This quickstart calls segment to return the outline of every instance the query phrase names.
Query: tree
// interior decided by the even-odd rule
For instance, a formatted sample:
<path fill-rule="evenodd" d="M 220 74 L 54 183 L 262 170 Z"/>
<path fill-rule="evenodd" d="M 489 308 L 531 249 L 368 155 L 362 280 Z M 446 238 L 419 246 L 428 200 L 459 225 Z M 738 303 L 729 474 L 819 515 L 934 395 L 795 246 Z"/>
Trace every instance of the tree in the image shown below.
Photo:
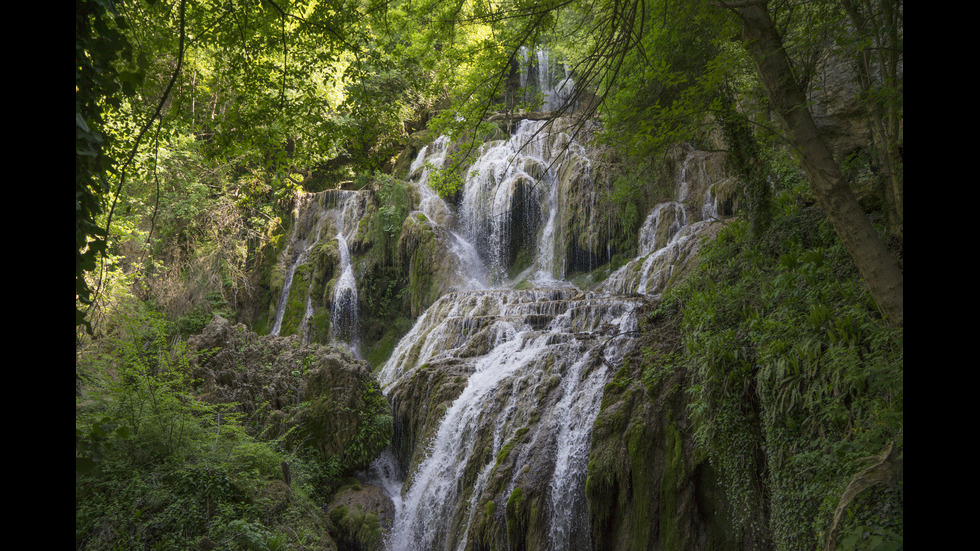
<path fill-rule="evenodd" d="M 903 207 L 904 203 L 902 157 L 902 79 L 901 74 L 903 13 L 900 2 L 861 0 L 840 0 L 856 32 L 845 45 L 853 55 L 861 89 L 862 98 L 867 106 L 868 117 L 883 182 L 890 232 L 900 243 L 903 238 Z"/>
<path fill-rule="evenodd" d="M 235 163 L 239 173 L 256 173 L 269 182 L 268 202 L 288 199 L 296 185 L 292 172 L 305 172 L 345 151 L 391 157 L 392 128 L 400 129 L 405 102 L 401 101 L 422 78 L 414 75 L 407 86 L 387 86 L 405 80 L 399 75 L 377 79 L 378 60 L 389 44 L 381 40 L 380 21 L 386 21 L 390 2 L 345 0 L 339 2 L 247 0 L 162 3 L 149 0 L 76 0 L 76 326 L 92 330 L 87 314 L 99 294 L 97 272 L 114 246 L 110 229 L 118 200 L 134 193 L 132 183 L 137 173 L 153 179 L 153 161 L 140 163 L 160 140 L 144 138 L 162 130 L 200 140 L 205 161 L 225 165 Z M 374 91 L 381 84 L 387 93 L 364 109 L 356 99 Z M 345 105 L 344 93 L 356 96 Z"/>
<path fill-rule="evenodd" d="M 130 54 L 131 46 L 122 29 L 113 6 L 110 2 L 76 1 L 76 166 L 76 327 L 81 326 L 91 329 L 85 317 L 85 310 L 93 301 L 93 292 L 85 278 L 85 273 L 94 270 L 100 255 L 105 252 L 107 233 L 97 220 L 103 211 L 103 197 L 109 191 L 108 178 L 115 161 L 110 156 L 110 137 L 104 128 L 103 108 L 122 93 L 122 81 L 114 67 L 117 60 Z M 124 81 L 130 83 L 135 79 L 131 78 Z"/>
<path fill-rule="evenodd" d="M 818 201 L 855 263 L 883 315 L 891 325 L 903 326 L 903 274 L 896 257 L 877 234 L 871 222 L 863 212 L 842 174 L 840 166 L 826 142 L 821 136 L 807 106 L 807 100 L 796 80 L 780 36 L 767 9 L 766 0 L 746 0 L 717 3 L 734 12 L 741 22 L 740 40 L 753 59 L 759 76 L 771 105 L 788 133 L 788 139 L 796 151 Z"/>

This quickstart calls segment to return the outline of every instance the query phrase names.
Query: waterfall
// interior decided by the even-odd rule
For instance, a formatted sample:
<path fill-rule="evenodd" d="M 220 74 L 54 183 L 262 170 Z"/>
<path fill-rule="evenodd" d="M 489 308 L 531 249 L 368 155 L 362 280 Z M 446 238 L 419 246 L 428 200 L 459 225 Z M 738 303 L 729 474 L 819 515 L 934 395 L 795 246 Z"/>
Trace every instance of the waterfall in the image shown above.
<path fill-rule="evenodd" d="M 351 264 L 348 243 L 364 213 L 366 197 L 362 193 L 353 191 L 330 190 L 317 193 L 297 193 L 293 231 L 283 256 L 285 267 L 283 285 L 278 298 L 275 316 L 270 334 L 278 336 L 281 332 L 298 268 L 311 260 L 311 254 L 329 232 L 328 227 L 337 227 L 334 237 L 338 242 L 340 261 L 340 273 L 331 302 L 331 339 L 350 346 L 352 350 L 357 350 L 357 299 L 356 282 Z M 304 299 L 305 308 L 295 330 L 305 343 L 310 341 L 315 310 L 312 293 L 308 287 Z"/>
<path fill-rule="evenodd" d="M 584 501 L 568 499 L 583 492 L 591 425 L 596 415 L 609 368 L 620 364 L 626 349 L 622 336 L 636 329 L 635 311 L 643 299 L 596 296 L 576 299 L 579 290 L 567 285 L 545 289 L 471 291 L 446 295 L 434 304 L 402 342 L 380 376 L 383 384 L 397 396 L 399 384 L 426 365 L 465 357 L 469 376 L 459 396 L 449 405 L 405 492 L 389 544 L 391 550 L 465 549 L 467 530 L 451 533 L 450 526 L 467 526 L 482 511 L 481 495 L 490 482 L 506 442 L 524 430 L 528 445 L 511 452 L 520 463 L 543 459 L 534 455 L 533 448 L 555 449 L 555 461 L 548 476 L 523 481 L 518 468 L 509 482 L 510 488 L 539 486 L 546 500 L 552 550 L 585 548 Z"/>
<path fill-rule="evenodd" d="M 598 291 L 606 293 L 637 293 L 656 297 L 661 293 L 673 275 L 675 266 L 695 250 L 704 232 L 718 216 L 709 173 L 704 163 L 703 153 L 687 149 L 675 182 L 675 200 L 656 204 L 640 228 L 638 242 L 638 256 L 614 272 L 602 285 Z M 691 197 L 694 179 L 703 190 L 699 205 L 697 198 Z M 697 208 L 692 215 L 689 211 L 688 204 L 693 202 Z M 695 170 L 691 170 L 692 162 Z"/>
<path fill-rule="evenodd" d="M 294 211 L 294 226 L 289 245 L 286 250 L 286 258 L 291 258 L 285 271 L 283 284 L 277 304 L 276 314 L 270 334 L 278 336 L 280 332 L 296 269 L 306 262 L 309 248 L 314 244 L 319 241 L 322 224 L 326 219 L 317 202 L 313 200 L 314 195 L 301 193 L 296 196 L 296 205 Z M 309 219 L 313 220 L 313 235 L 311 240 Z M 312 205 L 312 217 L 310 214 Z"/>
<path fill-rule="evenodd" d="M 360 358 L 358 315 L 358 299 L 356 281 L 350 255 L 349 241 L 353 236 L 365 211 L 364 201 L 360 194 L 353 194 L 345 201 L 341 210 L 336 237 L 340 259 L 339 270 L 341 274 L 335 284 L 331 304 L 331 321 L 330 332 L 332 343 L 345 343 L 354 356 Z"/>
<path fill-rule="evenodd" d="M 460 233 L 456 223 L 456 219 L 452 209 L 428 184 L 432 172 L 443 168 L 449 142 L 449 136 L 440 136 L 430 145 L 425 146 L 420 150 L 409 171 L 410 181 L 419 193 L 420 199 L 417 211 L 424 214 L 429 224 L 440 227 L 447 231 L 451 239 L 449 252 L 455 256 L 460 267 L 461 289 L 476 289 L 485 288 L 488 283 L 488 274 L 486 266 L 472 242 Z"/>
<path fill-rule="evenodd" d="M 522 121 L 510 139 L 485 145 L 476 161 L 470 167 L 459 212 L 463 221 L 465 234 L 476 246 L 489 270 L 490 283 L 503 285 L 509 276 L 507 271 L 518 248 L 535 246 L 527 241 L 517 241 L 533 236 L 538 232 L 543 212 L 551 211 L 549 190 L 554 181 L 554 170 L 549 168 L 544 156 L 544 137 L 539 131 L 545 123 L 540 121 Z"/>
<path fill-rule="evenodd" d="M 575 82 L 563 63 L 553 67 L 551 62 L 549 49 L 537 48 L 533 51 L 533 61 L 530 50 L 526 47 L 522 47 L 520 51 L 521 62 L 520 67 L 520 84 L 525 93 L 524 100 L 532 104 L 540 103 L 539 110 L 546 112 L 556 111 L 564 107 L 575 107 L 568 102 L 574 97 Z M 531 75 L 534 75 L 534 86 L 528 86 Z"/>
<path fill-rule="evenodd" d="M 394 453 L 388 453 L 374 462 L 375 480 L 392 494 L 396 512 L 386 545 L 389 551 L 464 551 L 474 546 L 493 547 L 483 540 L 488 521 L 506 527 L 507 542 L 496 541 L 496 547 L 575 551 L 593 549 L 584 492 L 592 425 L 598 413 L 606 383 L 630 351 L 640 309 L 662 290 L 675 265 L 689 253 L 709 222 L 703 216 L 710 211 L 711 192 L 699 191 L 705 167 L 688 151 L 678 171 L 674 198 L 651 209 L 638 236 L 637 256 L 594 291 L 584 292 L 565 281 L 568 213 L 561 201 L 569 191 L 561 186 L 570 172 L 579 173 L 578 187 L 592 188 L 589 148 L 574 140 L 566 123 L 523 120 L 509 138 L 484 144 L 468 171 L 457 205 L 448 204 L 427 186 L 432 171 L 443 167 L 449 139 L 442 137 L 422 149 L 412 165 L 410 178 L 419 191 L 418 211 L 432 224 L 454 236 L 463 284 L 435 301 L 398 343 L 377 377 L 403 423 L 423 422 L 421 432 L 402 435 L 411 449 L 401 449 L 403 466 L 393 467 Z M 535 71 L 522 72 L 522 85 L 535 80 L 545 93 L 545 105 L 554 107 L 547 56 L 536 53 Z M 511 521 L 533 512 L 535 526 L 511 531 Z M 593 220 L 596 193 L 590 190 L 584 215 Z M 532 543 L 513 541 L 509 538 L 534 538 Z M 394 475 L 406 468 L 404 479 Z"/>
<path fill-rule="evenodd" d="M 568 165 L 587 173 L 587 154 L 584 147 L 572 138 L 573 129 L 567 121 L 552 122 L 521 120 L 511 138 L 485 144 L 469 168 L 458 211 L 463 234 L 476 248 L 488 269 L 490 285 L 506 287 L 526 278 L 539 285 L 560 282 L 564 275 L 565 263 L 564 250 L 556 245 L 563 229 L 559 215 L 559 173 Z"/>

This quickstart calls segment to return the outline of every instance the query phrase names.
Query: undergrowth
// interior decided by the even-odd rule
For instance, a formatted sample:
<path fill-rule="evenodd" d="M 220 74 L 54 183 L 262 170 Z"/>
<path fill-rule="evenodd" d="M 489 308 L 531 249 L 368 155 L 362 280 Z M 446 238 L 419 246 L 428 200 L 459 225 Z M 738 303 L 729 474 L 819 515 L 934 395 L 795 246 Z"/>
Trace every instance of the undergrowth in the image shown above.
<path fill-rule="evenodd" d="M 325 538 L 327 527 L 317 504 L 323 501 L 322 484 L 329 466 L 286 450 L 278 442 L 253 439 L 229 405 L 212 405 L 196 399 L 190 379 L 187 355 L 178 341 L 167 338 L 172 330 L 163 316 L 143 308 L 121 317 L 116 330 L 98 351 L 89 350 L 77 360 L 85 379 L 85 390 L 76 400 L 76 549 L 283 549 L 292 546 L 315 546 Z"/>

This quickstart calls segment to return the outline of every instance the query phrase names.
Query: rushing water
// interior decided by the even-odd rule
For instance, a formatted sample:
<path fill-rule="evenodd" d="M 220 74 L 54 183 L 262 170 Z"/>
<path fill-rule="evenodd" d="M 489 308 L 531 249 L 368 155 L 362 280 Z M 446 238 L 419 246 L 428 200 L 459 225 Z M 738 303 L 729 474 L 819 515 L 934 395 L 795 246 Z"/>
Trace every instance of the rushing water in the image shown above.
<path fill-rule="evenodd" d="M 450 142 L 443 136 L 422 148 L 410 168 L 410 180 L 419 194 L 413 221 L 430 225 L 457 272 L 444 294 L 419 316 L 411 330 L 399 342 L 377 376 L 387 396 L 396 406 L 436 392 L 449 392 L 422 433 L 411 458 L 387 451 L 373 463 L 370 476 L 393 500 L 395 515 L 386 543 L 388 551 L 464 551 L 475 546 L 488 522 L 507 527 L 505 537 L 536 537 L 530 547 L 558 551 L 593 549 L 584 492 L 592 425 L 599 411 L 604 387 L 631 348 L 639 310 L 661 292 L 678 262 L 692 251 L 716 210 L 706 186 L 705 158 L 690 150 L 679 156 L 674 199 L 655 206 L 647 215 L 637 240 L 637 256 L 591 291 L 582 291 L 565 280 L 568 266 L 592 267 L 613 254 L 601 237 L 612 229 L 596 229 L 598 246 L 591 251 L 569 245 L 570 218 L 580 216 L 593 227 L 602 219 L 596 206 L 602 191 L 593 184 L 593 157 L 581 133 L 590 130 L 561 119 L 551 122 L 522 120 L 507 139 L 484 144 L 468 171 L 456 204 L 447 204 L 428 184 L 434 172 L 444 167 Z M 333 191 L 298 195 L 294 229 L 281 262 L 285 276 L 271 333 L 279 335 L 288 305 L 305 299 L 306 310 L 295 329 L 307 341 L 313 332 L 316 308 L 330 307 L 330 340 L 359 355 L 356 269 L 350 246 L 369 199 L 365 192 Z M 542 50 L 524 50 L 520 75 L 527 100 L 546 112 L 565 108 L 574 88 L 573 77 Z M 336 241 L 337 255 L 329 304 L 319 304 L 308 281 L 306 297 L 297 297 L 298 268 L 323 254 L 331 238 Z M 522 497 L 534 513 L 523 518 L 530 524 L 512 532 L 504 511 L 517 516 Z M 528 542 L 497 541 L 498 548 L 519 548 Z M 583 197 L 572 211 L 565 200 L 573 192 Z"/>
<path fill-rule="evenodd" d="M 553 549 L 577 549 L 571 535 L 584 533 L 584 501 L 572 496 L 582 496 L 590 433 L 609 369 L 621 362 L 628 336 L 636 329 L 635 311 L 643 299 L 596 296 L 580 297 L 577 289 L 567 285 L 539 289 L 469 291 L 445 295 L 431 307 L 401 343 L 379 377 L 388 389 L 422 366 L 450 358 L 468 357 L 469 378 L 459 396 L 449 405 L 412 478 L 411 485 L 400 493 L 401 501 L 390 541 L 390 550 L 466 549 L 467 527 L 483 510 L 481 501 L 507 441 L 523 431 L 526 445 L 512 451 L 518 465 L 546 459 L 549 474 L 539 478 L 538 485 L 547 490 L 549 536 Z M 521 469 L 515 468 L 507 494 L 521 484 Z M 535 457 L 535 450 L 549 450 L 553 458 Z"/>
<path fill-rule="evenodd" d="M 533 542 L 497 541 L 497 547 L 575 551 L 593 549 L 584 492 L 592 425 L 599 411 L 604 387 L 631 348 L 639 310 L 662 291 L 678 263 L 694 250 L 705 228 L 717 214 L 703 155 L 684 151 L 676 175 L 674 199 L 654 206 L 644 221 L 637 240 L 637 256 L 587 293 L 565 281 L 568 265 L 594 267 L 607 244 L 588 252 L 569 245 L 570 217 L 582 216 L 595 227 L 600 191 L 592 180 L 592 154 L 578 132 L 589 129 L 561 119 L 551 122 L 522 120 L 507 139 L 484 144 L 469 169 L 456 204 L 449 205 L 430 188 L 429 179 L 445 165 L 450 140 L 443 136 L 421 149 L 410 170 L 410 180 L 419 193 L 413 220 L 430 225 L 457 270 L 450 289 L 421 314 L 378 373 L 380 383 L 392 402 L 420 399 L 415 391 L 440 392 L 438 381 L 452 380 L 450 393 L 425 428 L 409 458 L 388 450 L 373 463 L 371 477 L 393 500 L 395 515 L 386 543 L 388 551 L 464 551 L 473 547 L 488 522 L 507 527 L 506 538 L 535 538 Z M 323 240 L 336 239 L 338 256 L 330 300 L 330 339 L 359 355 L 356 275 L 349 245 L 366 210 L 366 193 L 333 191 L 298 196 L 294 231 L 281 261 L 285 276 L 271 333 L 279 335 L 292 292 L 297 269 L 323 249 Z M 569 74 L 540 50 L 525 50 L 521 78 L 528 91 L 525 99 L 550 112 L 566 105 L 575 84 Z M 308 341 L 317 305 L 308 289 L 298 331 Z M 568 208 L 569 180 L 581 198 L 576 211 Z M 529 523 L 512 532 L 505 510 Z M 531 504 L 533 514 L 517 511 L 521 503 Z M 568 259 L 569 250 L 589 257 Z"/>
<path fill-rule="evenodd" d="M 282 258 L 285 265 L 283 286 L 279 296 L 271 334 L 276 336 L 280 334 L 298 268 L 309 261 L 311 252 L 322 240 L 332 238 L 337 240 L 340 259 L 340 276 L 334 290 L 331 307 L 331 340 L 348 348 L 358 356 L 357 329 L 357 293 L 348 244 L 365 210 L 366 195 L 360 192 L 336 190 L 329 190 L 322 193 L 298 193 L 294 213 L 294 229 Z M 304 342 L 310 342 L 315 306 L 309 288 L 304 299 L 306 307 L 297 329 Z M 330 234 L 331 228 L 336 228 L 336 233 Z"/>
<path fill-rule="evenodd" d="M 592 175 L 588 151 L 558 124 L 522 120 L 509 139 L 485 144 L 471 167 L 457 206 L 447 205 L 425 185 L 431 171 L 442 167 L 448 142 L 443 137 L 421 150 L 411 170 L 422 199 L 419 208 L 431 223 L 442 225 L 452 234 L 464 285 L 440 298 L 421 315 L 378 374 L 387 395 L 395 402 L 421 379 L 432 381 L 432 366 L 445 366 L 460 382 L 459 394 L 448 404 L 404 480 L 392 454 L 387 454 L 374 463 L 378 481 L 392 496 L 397 514 L 386 546 L 391 551 L 463 551 L 473 544 L 471 535 L 493 510 L 500 526 L 510 497 L 520 492 L 538 504 L 536 521 L 540 547 L 559 551 L 592 549 L 584 492 L 591 431 L 609 375 L 621 366 L 637 327 L 637 312 L 650 296 L 658 295 L 676 263 L 687 254 L 708 222 L 702 220 L 714 207 L 699 205 L 696 214 L 689 213 L 688 165 L 695 157 L 688 153 L 678 176 L 676 199 L 652 208 L 640 232 L 637 258 L 617 271 L 595 292 L 583 292 L 565 281 L 562 239 L 567 237 L 559 219 L 558 173 L 567 168 Z M 513 290 L 515 282 L 530 283 L 531 289 Z M 539 59 L 539 77 L 547 65 Z"/>

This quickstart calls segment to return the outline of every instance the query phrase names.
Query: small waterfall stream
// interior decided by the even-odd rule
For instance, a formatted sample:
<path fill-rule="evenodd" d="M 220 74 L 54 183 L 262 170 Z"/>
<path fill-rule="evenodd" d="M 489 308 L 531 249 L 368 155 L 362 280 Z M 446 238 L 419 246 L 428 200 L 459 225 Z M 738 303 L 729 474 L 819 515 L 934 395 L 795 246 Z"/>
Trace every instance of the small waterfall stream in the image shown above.
<path fill-rule="evenodd" d="M 334 287 L 331 303 L 331 324 L 330 329 L 331 343 L 344 343 L 355 357 L 361 358 L 359 339 L 357 282 L 354 273 L 349 243 L 357 229 L 359 222 L 365 211 L 364 197 L 360 194 L 352 194 L 345 202 L 340 212 L 336 237 L 340 259 L 339 270 L 341 274 Z"/>
<path fill-rule="evenodd" d="M 348 347 L 357 355 L 357 302 L 356 282 L 351 266 L 348 242 L 364 214 L 366 197 L 362 192 L 338 190 L 329 190 L 317 193 L 301 193 L 297 195 L 294 213 L 294 228 L 283 257 L 285 266 L 283 284 L 278 300 L 274 319 L 270 334 L 278 336 L 281 332 L 298 268 L 310 261 L 311 253 L 329 234 L 330 228 L 337 228 L 333 238 L 337 240 L 340 259 L 340 276 L 335 287 L 331 307 L 331 339 Z M 304 300 L 305 309 L 297 325 L 296 331 L 305 343 L 310 341 L 315 307 L 312 294 L 307 290 Z"/>

